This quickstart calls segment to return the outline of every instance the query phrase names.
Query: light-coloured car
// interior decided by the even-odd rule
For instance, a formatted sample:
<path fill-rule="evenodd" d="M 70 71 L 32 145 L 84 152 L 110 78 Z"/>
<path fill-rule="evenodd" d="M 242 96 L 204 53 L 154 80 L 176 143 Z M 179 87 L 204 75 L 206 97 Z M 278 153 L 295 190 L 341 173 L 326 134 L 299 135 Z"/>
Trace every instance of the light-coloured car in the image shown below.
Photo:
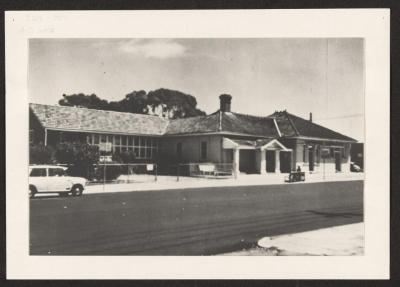
<path fill-rule="evenodd" d="M 66 173 L 67 168 L 65 167 L 54 165 L 29 165 L 29 194 L 31 198 L 37 193 L 58 193 L 63 196 L 70 194 L 74 196 L 79 196 L 83 193 L 86 183 L 86 179 L 81 177 L 76 177 L 68 176 Z"/>

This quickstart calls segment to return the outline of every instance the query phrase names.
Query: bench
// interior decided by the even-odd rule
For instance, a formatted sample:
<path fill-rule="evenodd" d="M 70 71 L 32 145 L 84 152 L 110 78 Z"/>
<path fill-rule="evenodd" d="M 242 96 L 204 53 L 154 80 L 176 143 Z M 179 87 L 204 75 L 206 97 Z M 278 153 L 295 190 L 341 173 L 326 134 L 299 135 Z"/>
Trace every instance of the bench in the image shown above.
<path fill-rule="evenodd" d="M 210 176 L 231 176 L 232 174 L 232 172 L 225 170 L 220 170 L 213 164 L 199 164 L 198 168 L 199 172 L 199 175 L 205 176 L 209 175 Z"/>
<path fill-rule="evenodd" d="M 294 172 L 290 172 L 290 174 L 285 178 L 285 182 L 292 182 L 305 181 L 305 172 L 301 172 L 295 171 Z"/>

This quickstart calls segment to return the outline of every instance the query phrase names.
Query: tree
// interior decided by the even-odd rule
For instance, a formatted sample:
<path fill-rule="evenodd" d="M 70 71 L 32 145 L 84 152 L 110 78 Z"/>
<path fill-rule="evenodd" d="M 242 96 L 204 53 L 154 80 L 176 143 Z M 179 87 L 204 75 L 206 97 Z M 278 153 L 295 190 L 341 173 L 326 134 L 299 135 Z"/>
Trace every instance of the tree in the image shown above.
<path fill-rule="evenodd" d="M 188 117 L 201 116 L 206 113 L 197 108 L 197 102 L 196 98 L 188 94 L 183 93 L 179 91 L 166 89 L 159 89 L 154 91 L 150 91 L 147 95 L 147 102 L 150 107 L 154 110 L 158 106 L 163 105 L 163 112 L 167 112 L 167 117 L 172 118 L 184 118 Z"/>
<path fill-rule="evenodd" d="M 108 101 L 100 99 L 97 95 L 93 94 L 89 95 L 86 95 L 82 93 L 78 94 L 67 95 L 63 94 L 63 99 L 59 100 L 59 104 L 63 106 L 72 106 L 89 108 L 94 109 L 98 109 L 107 110 L 109 109 L 109 105 Z"/>
<path fill-rule="evenodd" d="M 57 162 L 62 164 L 66 164 L 70 166 L 69 171 L 71 175 L 81 176 L 88 177 L 92 170 L 94 164 L 98 162 L 99 156 L 99 150 L 97 146 L 93 146 L 85 143 L 62 143 L 57 145 L 55 149 L 54 156 Z"/>
<path fill-rule="evenodd" d="M 169 118 L 182 118 L 205 115 L 206 113 L 197 108 L 197 99 L 191 95 L 183 93 L 179 91 L 166 89 L 161 88 L 147 93 L 144 90 L 134 91 L 126 95 L 122 100 L 109 102 L 101 99 L 94 94 L 90 95 L 79 94 L 67 95 L 63 94 L 63 99 L 59 100 L 59 104 L 65 106 L 75 106 L 95 109 L 144 114 L 151 114 Z"/>
<path fill-rule="evenodd" d="M 34 144 L 30 145 L 29 156 L 29 163 L 32 164 L 51 164 L 55 162 L 56 160 L 54 156 L 54 149 L 50 146 L 46 146 L 42 143 L 38 143 L 40 144 Z"/>

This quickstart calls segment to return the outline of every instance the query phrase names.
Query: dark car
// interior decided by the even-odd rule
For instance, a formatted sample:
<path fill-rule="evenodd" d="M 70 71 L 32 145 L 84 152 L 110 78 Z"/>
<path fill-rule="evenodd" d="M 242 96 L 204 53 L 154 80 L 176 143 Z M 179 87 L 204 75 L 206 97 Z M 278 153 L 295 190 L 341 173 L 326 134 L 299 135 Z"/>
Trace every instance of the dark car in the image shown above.
<path fill-rule="evenodd" d="M 353 172 L 363 172 L 362 168 L 353 162 L 351 162 L 350 165 L 350 171 Z"/>

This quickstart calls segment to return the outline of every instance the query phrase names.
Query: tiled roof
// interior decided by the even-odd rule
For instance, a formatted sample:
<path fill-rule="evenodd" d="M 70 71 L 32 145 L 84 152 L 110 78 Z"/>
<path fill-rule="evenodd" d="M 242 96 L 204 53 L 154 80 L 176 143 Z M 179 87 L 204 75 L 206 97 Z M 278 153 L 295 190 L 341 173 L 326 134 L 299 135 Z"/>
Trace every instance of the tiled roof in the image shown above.
<path fill-rule="evenodd" d="M 274 137 L 279 136 L 272 118 L 260 117 L 228 112 L 221 112 L 219 111 L 207 116 L 179 119 L 171 120 L 166 133 L 171 135 L 182 134 L 207 133 L 212 132 L 231 133 L 251 135 L 266 137 Z"/>
<path fill-rule="evenodd" d="M 229 134 L 242 134 L 268 138 L 277 138 L 279 135 L 274 122 L 275 118 L 282 136 L 291 137 L 302 136 L 336 140 L 355 141 L 351 138 L 291 114 L 285 111 L 281 112 L 277 112 L 267 117 L 260 117 L 230 112 L 224 112 L 218 111 L 210 115 L 172 120 L 168 120 L 157 116 L 100 110 L 61 106 L 56 106 L 37 104 L 30 104 L 30 108 L 44 128 L 79 131 L 93 131 L 107 133 L 117 133 L 151 135 L 180 135 L 217 132 Z"/>
<path fill-rule="evenodd" d="M 44 128 L 50 128 L 80 131 L 91 131 L 117 133 L 153 135 L 163 135 L 169 122 L 157 116 L 118 112 L 81 108 L 61 106 L 56 106 L 36 104 L 30 104 L 30 108 L 36 116 Z"/>
<path fill-rule="evenodd" d="M 178 134 L 186 134 L 203 133 L 218 132 L 219 122 L 219 115 L 216 113 L 207 116 L 203 116 L 186 118 L 170 120 L 165 134 L 173 135 Z"/>
<path fill-rule="evenodd" d="M 266 117 L 261 117 L 242 114 L 229 112 L 230 113 L 222 113 L 222 125 L 222 131 L 230 132 L 269 137 L 278 137 L 279 135 L 276 129 L 273 119 Z"/>
<path fill-rule="evenodd" d="M 298 136 L 318 138 L 331 140 L 346 141 L 351 141 L 356 142 L 356 140 L 344 135 L 309 121 L 291 114 L 286 111 L 280 111 L 273 114 L 268 117 L 275 118 L 282 136 L 290 137 L 294 137 Z"/>

